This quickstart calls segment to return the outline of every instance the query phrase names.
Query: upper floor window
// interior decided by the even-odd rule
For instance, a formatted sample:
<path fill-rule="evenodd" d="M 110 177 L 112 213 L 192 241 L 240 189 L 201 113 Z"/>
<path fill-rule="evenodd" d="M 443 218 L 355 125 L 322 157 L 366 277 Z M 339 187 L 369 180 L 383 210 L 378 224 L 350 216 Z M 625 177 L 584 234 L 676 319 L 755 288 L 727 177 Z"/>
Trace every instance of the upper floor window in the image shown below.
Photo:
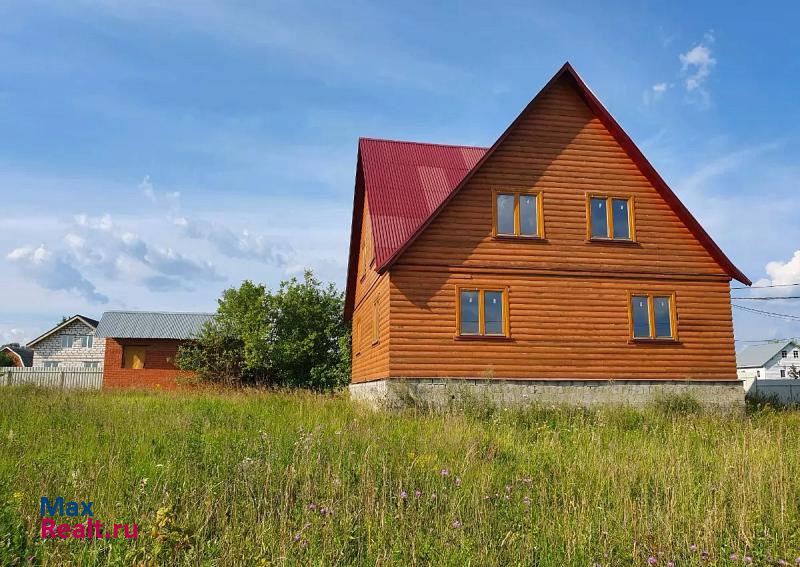
<path fill-rule="evenodd" d="M 631 339 L 674 339 L 678 336 L 676 332 L 675 299 L 674 294 L 666 295 L 662 294 L 632 293 L 630 299 Z"/>
<path fill-rule="evenodd" d="M 784 351 L 781 351 L 781 358 L 786 359 L 788 355 L 786 350 L 782 350 Z"/>
<path fill-rule="evenodd" d="M 541 192 L 519 191 L 493 191 L 493 236 L 508 237 L 544 238 L 542 206 L 542 196 Z"/>
<path fill-rule="evenodd" d="M 507 290 L 503 288 L 457 288 L 457 297 L 456 312 L 458 336 L 474 336 L 505 337 L 509 336 Z"/>
<path fill-rule="evenodd" d="M 797 359 L 798 358 L 800 358 L 800 352 L 798 350 L 794 350 L 793 353 L 793 357 Z"/>
<path fill-rule="evenodd" d="M 83 335 L 78 337 L 80 344 L 81 347 L 87 348 L 91 348 L 93 345 L 93 336 L 91 335 Z"/>
<path fill-rule="evenodd" d="M 72 335 L 61 335 L 61 344 L 62 348 L 69 348 L 73 346 L 74 340 L 74 336 Z"/>
<path fill-rule="evenodd" d="M 589 239 L 634 241 L 633 202 L 632 197 L 614 197 L 591 195 L 587 195 L 587 235 Z"/>

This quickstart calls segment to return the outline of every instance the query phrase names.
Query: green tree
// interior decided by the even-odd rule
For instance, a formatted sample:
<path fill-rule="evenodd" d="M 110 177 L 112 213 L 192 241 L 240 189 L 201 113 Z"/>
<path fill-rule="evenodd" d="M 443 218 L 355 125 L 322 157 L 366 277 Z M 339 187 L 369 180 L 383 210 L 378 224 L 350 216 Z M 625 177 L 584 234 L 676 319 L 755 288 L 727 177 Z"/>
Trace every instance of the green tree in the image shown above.
<path fill-rule="evenodd" d="M 15 366 L 14 361 L 10 355 L 3 350 L 0 354 L 0 367 L 10 367 Z"/>
<path fill-rule="evenodd" d="M 272 293 L 264 285 L 246 281 L 238 288 L 227 289 L 223 292 L 215 319 L 207 324 L 195 342 L 182 348 L 177 357 L 177 365 L 183 369 L 196 371 L 202 379 L 229 384 L 251 384 L 304 387 L 320 390 L 333 389 L 348 383 L 350 374 L 350 346 L 349 329 L 343 320 L 343 294 L 332 284 L 324 285 L 307 270 L 301 282 L 295 278 L 282 282 L 278 290 Z"/>

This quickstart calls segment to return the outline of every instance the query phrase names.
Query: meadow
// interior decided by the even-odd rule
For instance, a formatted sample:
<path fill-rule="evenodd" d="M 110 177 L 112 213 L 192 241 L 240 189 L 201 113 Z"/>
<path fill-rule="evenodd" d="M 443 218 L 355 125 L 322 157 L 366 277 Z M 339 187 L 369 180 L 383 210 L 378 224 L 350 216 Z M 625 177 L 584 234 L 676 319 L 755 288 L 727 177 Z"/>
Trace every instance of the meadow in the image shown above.
<path fill-rule="evenodd" d="M 508 411 L 481 405 L 447 413 L 375 412 L 351 403 L 345 395 L 269 392 L 63 392 L 10 387 L 0 391 L 0 564 L 5 565 L 525 565 L 539 566 L 718 565 L 794 565 L 800 555 L 800 412 L 764 409 L 737 416 L 695 412 L 689 404 L 659 404 L 641 411 L 625 408 L 586 410 L 548 408 Z M 139 524 L 138 539 L 40 539 L 40 497 L 92 502 L 97 521 Z"/>

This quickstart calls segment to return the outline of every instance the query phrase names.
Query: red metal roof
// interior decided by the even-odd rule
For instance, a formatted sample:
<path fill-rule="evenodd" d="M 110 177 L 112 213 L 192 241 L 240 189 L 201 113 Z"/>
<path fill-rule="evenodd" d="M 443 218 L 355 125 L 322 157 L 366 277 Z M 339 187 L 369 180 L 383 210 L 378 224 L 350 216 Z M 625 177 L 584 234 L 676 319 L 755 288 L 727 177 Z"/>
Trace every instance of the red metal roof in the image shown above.
<path fill-rule="evenodd" d="M 382 270 L 386 264 L 432 214 L 458 185 L 464 177 L 486 152 L 486 148 L 370 139 L 362 138 L 359 142 L 364 178 L 365 189 L 373 231 L 376 270 Z"/>

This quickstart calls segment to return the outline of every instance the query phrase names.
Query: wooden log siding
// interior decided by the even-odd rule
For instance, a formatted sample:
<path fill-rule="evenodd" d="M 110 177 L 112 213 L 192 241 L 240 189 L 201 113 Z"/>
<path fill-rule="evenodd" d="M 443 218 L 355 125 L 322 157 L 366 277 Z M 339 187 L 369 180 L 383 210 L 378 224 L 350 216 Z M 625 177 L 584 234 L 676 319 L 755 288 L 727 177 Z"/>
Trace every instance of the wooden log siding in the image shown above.
<path fill-rule="evenodd" d="M 724 271 L 685 226 L 611 135 L 583 102 L 565 77 L 549 91 L 468 183 L 399 259 L 398 264 L 412 265 L 526 267 L 545 269 L 615 270 L 624 272 L 725 275 Z M 542 191 L 542 206 L 547 242 L 498 240 L 491 237 L 491 191 L 520 190 Z M 634 197 L 636 244 L 586 242 L 586 193 Z"/>
<path fill-rule="evenodd" d="M 371 227 L 368 214 L 368 206 L 365 201 L 360 250 L 365 250 L 372 256 L 367 262 L 367 269 L 362 279 L 361 272 L 357 277 L 355 293 L 355 304 L 352 320 L 353 339 L 352 346 L 352 381 L 357 382 L 389 377 L 389 273 L 379 275 L 374 268 L 374 262 L 369 261 L 374 257 Z M 373 345 L 372 326 L 374 311 L 374 303 L 378 301 L 379 329 L 379 341 Z M 364 332 L 368 336 L 361 336 Z"/>
<path fill-rule="evenodd" d="M 728 275 L 687 228 L 579 96 L 571 78 L 564 76 L 538 100 L 521 122 L 382 277 L 370 274 L 357 285 L 354 323 L 370 312 L 369 290 L 378 290 L 391 300 L 381 307 L 381 349 L 354 358 L 353 382 L 391 377 L 489 377 L 513 379 L 663 379 L 736 380 L 736 369 Z M 456 285 L 509 286 L 509 339 L 456 339 Z M 492 191 L 541 191 L 546 239 L 497 239 L 492 237 Z M 641 344 L 630 341 L 628 291 L 676 294 L 677 340 Z M 586 193 L 633 198 L 637 242 L 587 242 Z"/>
<path fill-rule="evenodd" d="M 391 318 L 390 375 L 398 377 L 474 377 L 560 379 L 674 379 L 721 380 L 736 378 L 731 313 L 727 281 L 650 281 L 639 279 L 615 279 L 519 274 L 488 275 L 459 272 L 448 273 L 397 266 L 391 270 Z M 510 339 L 495 338 L 460 340 L 456 338 L 455 286 L 495 286 L 499 280 L 508 286 Z M 679 341 L 654 341 L 643 344 L 631 341 L 628 314 L 628 292 L 634 289 L 665 294 L 675 292 Z"/>

